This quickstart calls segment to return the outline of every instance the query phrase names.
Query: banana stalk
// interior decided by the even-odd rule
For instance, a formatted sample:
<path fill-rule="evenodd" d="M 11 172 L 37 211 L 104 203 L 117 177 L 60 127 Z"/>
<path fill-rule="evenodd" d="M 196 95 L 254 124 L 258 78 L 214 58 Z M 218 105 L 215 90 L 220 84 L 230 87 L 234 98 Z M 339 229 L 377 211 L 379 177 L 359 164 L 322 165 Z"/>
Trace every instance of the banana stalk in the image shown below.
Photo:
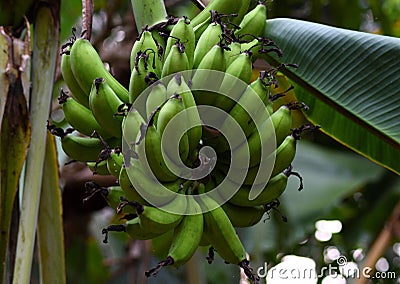
<path fill-rule="evenodd" d="M 165 5 L 163 0 L 149 0 L 145 1 L 141 0 L 131 0 L 135 20 L 137 28 L 139 33 L 141 32 L 143 27 L 147 25 L 151 26 L 161 21 L 166 20 L 167 16 Z"/>

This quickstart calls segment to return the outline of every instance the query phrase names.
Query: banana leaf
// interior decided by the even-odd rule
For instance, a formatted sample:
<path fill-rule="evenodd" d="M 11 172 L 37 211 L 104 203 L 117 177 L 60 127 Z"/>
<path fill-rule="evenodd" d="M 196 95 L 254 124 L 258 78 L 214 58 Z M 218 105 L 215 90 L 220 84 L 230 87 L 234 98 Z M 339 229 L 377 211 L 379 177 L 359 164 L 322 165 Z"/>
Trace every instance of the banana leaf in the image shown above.
<path fill-rule="evenodd" d="M 59 177 L 59 173 L 56 146 L 54 136 L 48 134 L 47 139 L 46 150 L 43 170 L 42 189 L 40 197 L 40 204 L 38 216 L 37 239 L 37 245 L 39 254 L 40 272 L 41 283 L 66 283 L 64 245 L 63 231 L 62 212 L 61 191 Z"/>
<path fill-rule="evenodd" d="M 30 126 L 28 108 L 24 92 L 22 78 L 22 72 L 13 66 L 18 66 L 18 59 L 22 58 L 24 54 L 20 47 L 24 46 L 19 40 L 9 37 L 1 27 L 0 45 L 3 51 L 0 55 L 0 73 L 6 76 L 1 76 L 0 83 L 0 107 L 1 105 L 0 120 L 1 124 L 0 131 L 0 229 L 2 235 L 0 246 L 0 280 L 9 279 L 12 275 L 6 271 L 5 267 L 12 267 L 12 264 L 6 265 L 6 251 L 9 246 L 10 226 L 14 208 L 18 187 L 19 180 L 28 149 L 30 138 Z M 23 71 L 29 74 L 29 68 Z M 12 54 L 13 49 L 15 53 Z"/>
<path fill-rule="evenodd" d="M 279 57 L 272 53 L 263 54 L 263 58 L 273 65 L 277 66 L 281 63 L 293 63 L 298 64 L 298 68 L 287 68 L 281 71 L 292 80 L 295 86 L 296 97 L 307 104 L 311 109 L 305 113 L 310 121 L 321 126 L 322 131 L 349 148 L 382 166 L 400 175 L 400 164 L 398 160 L 400 156 L 400 39 L 391 37 L 348 30 L 333 27 L 299 20 L 279 18 L 267 21 L 265 36 L 271 38 L 283 52 L 283 56 Z"/>
<path fill-rule="evenodd" d="M 38 5 L 36 10 L 34 24 L 34 35 L 32 62 L 32 88 L 30 100 L 31 141 L 28 154 L 26 160 L 26 172 L 24 178 L 24 186 L 21 205 L 21 211 L 14 271 L 14 276 L 13 283 L 29 283 L 32 265 L 33 253 L 42 181 L 43 167 L 47 132 L 46 127 L 46 122 L 49 116 L 53 85 L 59 51 L 59 1 L 54 1 L 51 3 Z"/>

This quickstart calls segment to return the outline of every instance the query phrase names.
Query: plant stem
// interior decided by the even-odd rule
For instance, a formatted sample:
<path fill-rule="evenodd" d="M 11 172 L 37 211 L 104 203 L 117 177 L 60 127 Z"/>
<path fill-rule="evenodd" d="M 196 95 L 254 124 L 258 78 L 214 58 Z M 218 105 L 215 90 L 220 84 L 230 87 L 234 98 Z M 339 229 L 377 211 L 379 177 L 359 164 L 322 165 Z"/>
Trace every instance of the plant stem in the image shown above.
<path fill-rule="evenodd" d="M 26 284 L 30 282 L 30 278 L 39 204 L 42 181 L 42 172 L 45 150 L 47 132 L 46 127 L 46 122 L 49 116 L 53 85 L 59 49 L 59 0 L 55 0 L 50 3 L 38 5 L 34 25 L 34 37 L 32 63 L 32 90 L 30 104 L 31 133 L 31 142 L 29 151 L 26 162 L 26 173 L 24 181 L 24 188 L 21 206 L 21 212 L 17 243 L 17 251 L 15 263 L 13 284 Z"/>

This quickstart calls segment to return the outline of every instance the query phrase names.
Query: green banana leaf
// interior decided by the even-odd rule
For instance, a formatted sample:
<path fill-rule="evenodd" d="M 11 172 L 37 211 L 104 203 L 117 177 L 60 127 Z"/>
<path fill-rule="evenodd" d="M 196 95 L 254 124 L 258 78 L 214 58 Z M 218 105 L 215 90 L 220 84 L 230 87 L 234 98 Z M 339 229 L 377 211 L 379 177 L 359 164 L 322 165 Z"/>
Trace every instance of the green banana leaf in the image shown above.
<path fill-rule="evenodd" d="M 347 30 L 299 20 L 279 18 L 266 21 L 265 35 L 273 40 L 283 52 L 282 58 L 270 53 L 262 55 L 272 66 L 281 63 L 294 63 L 299 65 L 297 69 L 288 67 L 283 71 L 295 84 L 296 97 L 307 104 L 311 109 L 305 114 L 309 120 L 321 126 L 321 130 L 333 138 L 360 154 L 400 175 L 400 172 L 400 100 L 400 39 L 396 38 Z"/>
<path fill-rule="evenodd" d="M 16 58 L 23 55 L 22 50 L 16 46 L 23 46 L 17 39 L 15 45 L 11 38 L 4 33 L 0 38 L 0 45 L 3 51 L 0 56 L 0 74 L 9 74 L 0 80 L 0 107 L 1 105 L 0 120 L 1 124 L 0 131 L 0 229 L 2 235 L 0 246 L 0 280 L 9 279 L 11 275 L 5 276 L 6 256 L 6 252 L 9 245 L 10 227 L 14 204 L 17 194 L 19 179 L 28 150 L 30 137 L 30 126 L 28 108 L 24 93 L 21 72 L 14 68 L 10 68 L 6 71 L 6 66 L 16 66 L 12 59 L 14 57 L 8 53 L 14 49 Z M 29 73 L 29 69 L 25 69 L 25 72 Z"/>
<path fill-rule="evenodd" d="M 38 216 L 37 241 L 39 254 L 40 272 L 41 283 L 66 283 L 64 245 L 63 230 L 62 213 L 61 190 L 59 180 L 59 173 L 56 146 L 54 136 L 48 134 L 47 139 L 46 149 L 43 172 L 42 187 L 40 198 L 40 204 Z"/>

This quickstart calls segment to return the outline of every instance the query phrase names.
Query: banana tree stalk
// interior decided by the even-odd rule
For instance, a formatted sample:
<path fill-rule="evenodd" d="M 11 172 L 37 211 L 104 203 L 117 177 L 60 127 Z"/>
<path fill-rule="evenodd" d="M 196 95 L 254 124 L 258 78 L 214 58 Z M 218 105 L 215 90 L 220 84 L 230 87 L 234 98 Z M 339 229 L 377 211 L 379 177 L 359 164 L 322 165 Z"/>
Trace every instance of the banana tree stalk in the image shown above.
<path fill-rule="evenodd" d="M 30 110 L 31 128 L 32 132 L 30 149 L 26 161 L 26 172 L 24 182 L 24 187 L 21 206 L 21 212 L 17 243 L 17 250 L 15 263 L 13 284 L 30 283 L 30 278 L 33 252 L 42 181 L 42 171 L 45 154 L 46 137 L 47 133 L 46 126 L 50 111 L 50 106 L 57 59 L 59 48 L 59 0 L 52 3 L 40 5 L 37 9 L 34 24 L 34 37 L 32 63 L 32 89 L 30 105 Z"/>
<path fill-rule="evenodd" d="M 131 0 L 134 16 L 138 32 L 140 33 L 142 30 L 145 25 L 151 26 L 166 19 L 167 15 L 165 5 L 163 0 Z"/>

